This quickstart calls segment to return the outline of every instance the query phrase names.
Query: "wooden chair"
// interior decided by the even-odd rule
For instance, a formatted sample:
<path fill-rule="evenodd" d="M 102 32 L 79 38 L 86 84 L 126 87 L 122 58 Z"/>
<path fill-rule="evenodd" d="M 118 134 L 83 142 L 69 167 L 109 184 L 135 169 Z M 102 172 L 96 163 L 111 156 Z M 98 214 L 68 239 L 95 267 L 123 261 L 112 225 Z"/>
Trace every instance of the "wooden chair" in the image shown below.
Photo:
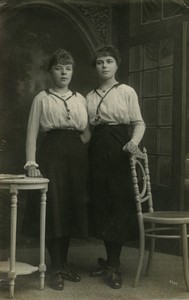
<path fill-rule="evenodd" d="M 155 248 L 155 238 L 166 239 L 180 239 L 182 248 L 183 272 L 187 291 L 189 291 L 189 277 L 188 254 L 188 239 L 189 235 L 187 232 L 187 224 L 189 224 L 189 212 L 179 211 L 154 211 L 153 204 L 149 171 L 148 159 L 147 152 L 144 147 L 140 155 L 130 156 L 130 163 L 132 176 L 132 180 L 136 204 L 137 214 L 139 229 L 139 253 L 138 264 L 133 286 L 136 287 L 138 283 L 142 267 L 144 255 L 145 247 L 145 242 L 146 238 L 150 238 L 150 247 L 146 271 L 146 274 L 148 274 L 152 259 Z M 144 207 L 146 208 L 146 212 L 144 212 Z"/>

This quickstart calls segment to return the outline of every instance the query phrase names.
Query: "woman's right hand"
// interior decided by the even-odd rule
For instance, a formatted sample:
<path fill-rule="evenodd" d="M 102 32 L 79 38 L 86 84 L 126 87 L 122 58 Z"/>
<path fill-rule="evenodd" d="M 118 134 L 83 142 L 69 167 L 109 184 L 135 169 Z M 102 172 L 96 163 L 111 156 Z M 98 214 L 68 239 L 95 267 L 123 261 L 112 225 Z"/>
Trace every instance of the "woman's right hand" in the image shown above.
<path fill-rule="evenodd" d="M 30 177 L 42 177 L 42 175 L 39 169 L 38 169 L 34 166 L 29 166 L 27 169 L 27 176 Z"/>

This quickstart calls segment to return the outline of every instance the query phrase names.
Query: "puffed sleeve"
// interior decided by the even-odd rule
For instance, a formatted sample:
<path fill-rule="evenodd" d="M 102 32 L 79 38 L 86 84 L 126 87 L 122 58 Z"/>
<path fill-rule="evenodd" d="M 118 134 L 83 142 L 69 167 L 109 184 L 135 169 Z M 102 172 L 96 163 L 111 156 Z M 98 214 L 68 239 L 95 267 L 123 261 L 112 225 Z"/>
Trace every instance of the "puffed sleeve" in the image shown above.
<path fill-rule="evenodd" d="M 129 92 L 129 102 L 128 100 L 129 106 L 129 114 L 130 122 L 133 128 L 132 132 L 132 136 L 131 141 L 136 145 L 138 145 L 142 139 L 144 134 L 145 130 L 146 127 L 142 117 L 140 107 L 138 101 L 138 97 L 134 89 L 130 87 Z"/>
<path fill-rule="evenodd" d="M 27 131 L 26 140 L 26 159 L 27 163 L 29 161 L 35 162 L 36 160 L 36 147 L 37 139 L 39 131 L 40 125 L 40 119 L 42 108 L 42 104 L 40 96 L 40 94 L 38 94 L 34 99 L 31 107 L 29 115 Z"/>

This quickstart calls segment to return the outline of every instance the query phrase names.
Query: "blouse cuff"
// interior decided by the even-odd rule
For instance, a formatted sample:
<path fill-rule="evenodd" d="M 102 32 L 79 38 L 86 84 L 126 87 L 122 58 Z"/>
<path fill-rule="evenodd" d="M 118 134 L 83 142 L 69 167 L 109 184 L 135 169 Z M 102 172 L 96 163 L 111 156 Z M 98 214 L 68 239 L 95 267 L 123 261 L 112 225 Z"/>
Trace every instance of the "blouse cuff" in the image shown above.
<path fill-rule="evenodd" d="M 34 161 L 29 161 L 24 165 L 24 169 L 28 169 L 27 168 L 32 166 L 37 168 L 38 167 L 40 166 Z"/>

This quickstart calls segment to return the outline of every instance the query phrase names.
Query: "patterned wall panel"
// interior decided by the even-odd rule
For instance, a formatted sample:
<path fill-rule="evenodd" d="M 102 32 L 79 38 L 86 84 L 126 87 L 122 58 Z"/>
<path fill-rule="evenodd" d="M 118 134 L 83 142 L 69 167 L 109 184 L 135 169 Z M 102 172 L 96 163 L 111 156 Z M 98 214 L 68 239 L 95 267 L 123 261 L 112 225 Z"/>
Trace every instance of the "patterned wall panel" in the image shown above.
<path fill-rule="evenodd" d="M 84 5 L 75 5 L 75 6 L 83 17 L 84 17 L 88 25 L 94 32 L 97 38 L 99 46 L 101 44 L 105 44 L 110 43 L 111 39 L 111 7 L 109 6 L 104 6 Z"/>

